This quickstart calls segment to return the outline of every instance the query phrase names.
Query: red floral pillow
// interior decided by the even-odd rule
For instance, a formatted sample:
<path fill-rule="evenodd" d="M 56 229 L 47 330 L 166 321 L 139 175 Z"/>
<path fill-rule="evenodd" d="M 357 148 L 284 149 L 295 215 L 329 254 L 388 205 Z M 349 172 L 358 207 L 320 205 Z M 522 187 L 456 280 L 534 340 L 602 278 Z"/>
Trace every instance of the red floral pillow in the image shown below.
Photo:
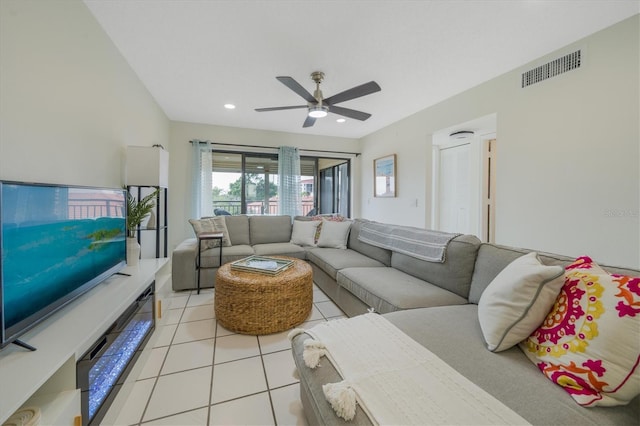
<path fill-rule="evenodd" d="M 605 406 L 624 405 L 640 393 L 640 278 L 613 274 L 609 274 L 585 255 L 566 267 L 564 285 L 552 309 L 541 326 L 532 333 L 529 338 L 519 344 L 527 355 L 551 381 L 563 387 L 581 406 Z"/>

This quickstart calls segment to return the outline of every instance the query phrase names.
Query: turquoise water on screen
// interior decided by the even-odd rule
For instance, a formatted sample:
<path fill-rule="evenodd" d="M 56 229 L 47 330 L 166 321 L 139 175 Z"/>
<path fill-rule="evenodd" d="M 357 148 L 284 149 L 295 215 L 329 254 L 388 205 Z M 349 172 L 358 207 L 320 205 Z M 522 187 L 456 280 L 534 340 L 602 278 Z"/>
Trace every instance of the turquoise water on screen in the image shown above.
<path fill-rule="evenodd" d="M 25 227 L 8 228 L 3 226 L 3 278 L 5 327 L 9 327 L 75 290 L 95 277 L 108 270 L 126 257 L 125 250 L 124 218 L 99 218 L 62 221 Z"/>

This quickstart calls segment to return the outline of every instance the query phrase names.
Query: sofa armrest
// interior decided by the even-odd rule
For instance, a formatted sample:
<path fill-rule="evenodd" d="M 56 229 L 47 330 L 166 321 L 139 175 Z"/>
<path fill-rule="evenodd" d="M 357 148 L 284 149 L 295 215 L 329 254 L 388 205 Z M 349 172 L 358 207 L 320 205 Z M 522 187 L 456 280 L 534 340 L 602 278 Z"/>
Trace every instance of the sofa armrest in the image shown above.
<path fill-rule="evenodd" d="M 192 289 L 196 287 L 196 270 L 195 265 L 197 253 L 197 241 L 196 237 L 191 239 L 188 239 L 179 244 L 172 252 L 172 289 L 175 291 L 179 291 L 188 289 Z"/>

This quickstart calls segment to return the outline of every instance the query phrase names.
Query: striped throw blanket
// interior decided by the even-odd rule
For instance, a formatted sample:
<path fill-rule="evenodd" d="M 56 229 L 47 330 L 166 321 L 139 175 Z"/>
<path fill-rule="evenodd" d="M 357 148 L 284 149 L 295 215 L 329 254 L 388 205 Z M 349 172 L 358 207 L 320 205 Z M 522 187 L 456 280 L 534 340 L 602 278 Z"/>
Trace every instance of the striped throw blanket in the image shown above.
<path fill-rule="evenodd" d="M 379 247 L 405 254 L 412 257 L 426 261 L 442 263 L 445 261 L 446 249 L 450 241 L 457 236 L 462 234 L 456 234 L 418 228 L 372 222 L 365 222 L 361 228 L 358 237 L 360 241 Z"/>
<path fill-rule="evenodd" d="M 380 315 L 370 313 L 351 318 L 330 321 L 316 326 L 305 332 L 314 337 L 304 342 L 305 349 L 303 355 L 305 363 L 309 368 L 323 368 L 319 363 L 321 357 L 326 356 L 342 377 L 343 382 L 325 384 L 322 391 L 337 415 L 349 421 L 355 416 L 357 402 L 374 424 L 431 425 L 525 425 L 529 423 L 494 397 L 459 373 L 427 349 L 416 342 Z M 289 338 L 306 331 L 295 328 L 290 334 Z"/>

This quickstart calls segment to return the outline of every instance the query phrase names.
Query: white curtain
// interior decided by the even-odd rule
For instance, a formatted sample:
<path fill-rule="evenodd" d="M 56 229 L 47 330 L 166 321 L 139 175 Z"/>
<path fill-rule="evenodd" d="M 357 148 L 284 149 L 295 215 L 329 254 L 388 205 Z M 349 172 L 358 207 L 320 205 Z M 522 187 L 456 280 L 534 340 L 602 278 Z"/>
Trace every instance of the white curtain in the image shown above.
<path fill-rule="evenodd" d="M 212 147 L 210 141 L 206 141 L 192 140 L 192 192 L 191 196 L 192 204 L 192 217 L 197 218 L 209 216 L 213 216 L 212 181 Z"/>
<path fill-rule="evenodd" d="M 279 183 L 278 184 L 278 199 L 279 213 L 283 215 L 289 215 L 293 217 L 301 214 L 301 200 L 300 157 L 297 148 L 286 146 L 279 147 L 278 162 Z"/>

